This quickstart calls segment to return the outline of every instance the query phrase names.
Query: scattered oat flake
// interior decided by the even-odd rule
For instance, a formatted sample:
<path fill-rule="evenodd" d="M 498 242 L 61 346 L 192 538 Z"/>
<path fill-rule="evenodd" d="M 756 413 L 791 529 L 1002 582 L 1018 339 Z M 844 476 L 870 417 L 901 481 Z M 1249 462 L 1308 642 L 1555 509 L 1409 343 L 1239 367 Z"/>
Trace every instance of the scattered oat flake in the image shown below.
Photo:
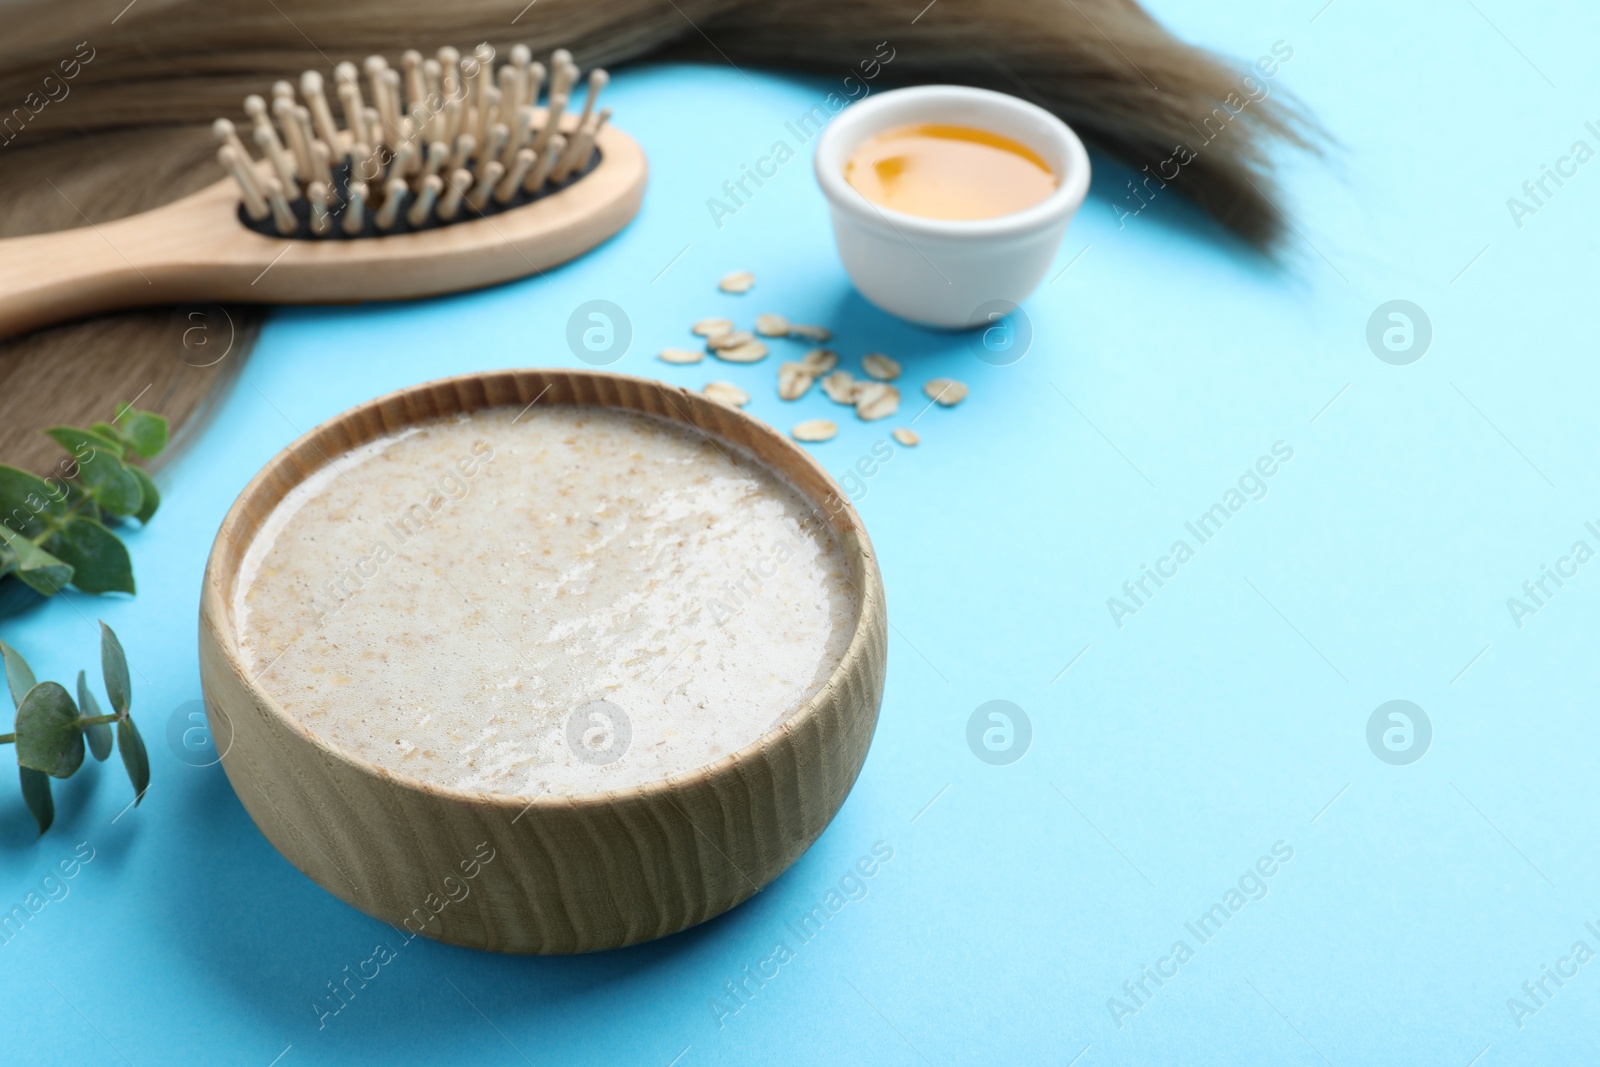
<path fill-rule="evenodd" d="M 694 334 L 704 337 L 709 337 L 728 332 L 734 330 L 734 324 L 729 320 L 721 318 L 708 318 L 697 321 L 691 329 Z"/>
<path fill-rule="evenodd" d="M 872 353 L 863 357 L 863 370 L 869 377 L 883 381 L 891 381 L 899 377 L 901 370 L 900 363 L 881 353 Z"/>
<path fill-rule="evenodd" d="M 701 362 L 705 354 L 699 350 L 672 348 L 667 348 L 660 351 L 658 358 L 665 362 L 675 364 L 692 364 Z"/>
<path fill-rule="evenodd" d="M 898 411 L 901 397 L 898 389 L 894 386 L 881 382 L 865 382 L 859 384 L 855 406 L 858 417 L 866 421 L 873 421 L 893 415 Z"/>
<path fill-rule="evenodd" d="M 742 407 L 750 402 L 750 396 L 738 387 L 728 382 L 712 381 L 704 387 L 703 394 L 713 400 L 734 407 Z"/>
<path fill-rule="evenodd" d="M 837 435 L 838 427 L 832 420 L 824 419 L 814 419 L 801 422 L 792 428 L 791 434 L 797 440 L 803 442 L 822 442 L 830 440 Z"/>
<path fill-rule="evenodd" d="M 765 344 L 753 340 L 731 348 L 719 348 L 714 354 L 720 359 L 728 362 L 739 363 L 754 363 L 768 356 L 769 350 Z"/>
<path fill-rule="evenodd" d="M 832 339 L 831 331 L 824 327 L 815 325 L 789 324 L 789 336 L 815 341 L 819 343 L 825 343 Z"/>
<path fill-rule="evenodd" d="M 822 387 L 827 396 L 839 404 L 854 404 L 859 385 L 849 371 L 837 370 L 822 379 Z"/>
<path fill-rule="evenodd" d="M 776 337 L 785 336 L 789 333 L 790 327 L 788 321 L 784 316 L 772 313 L 764 313 L 757 316 L 755 323 L 755 332 L 760 335 L 768 337 Z"/>
<path fill-rule="evenodd" d="M 931 399 L 944 406 L 953 406 L 965 399 L 968 394 L 968 387 L 957 380 L 946 378 L 935 378 L 926 383 L 924 387 L 924 393 Z"/>
<path fill-rule="evenodd" d="M 797 400 L 808 392 L 815 379 L 815 375 L 811 371 L 803 362 L 785 362 L 780 365 L 778 375 L 778 390 L 780 398 L 786 401 Z"/>
<path fill-rule="evenodd" d="M 745 293 L 753 287 L 755 280 L 753 274 L 747 271 L 735 271 L 724 275 L 719 283 L 719 288 L 726 293 L 740 294 Z"/>
<path fill-rule="evenodd" d="M 714 350 L 736 347 L 754 341 L 754 336 L 751 332 L 744 330 L 731 330 L 711 335 L 707 340 L 707 346 Z"/>
<path fill-rule="evenodd" d="M 812 374 L 820 376 L 831 371 L 836 367 L 838 360 L 837 353 L 829 349 L 817 348 L 806 353 L 802 361 L 810 370 Z"/>
<path fill-rule="evenodd" d="M 916 447 L 920 442 L 920 436 L 914 431 L 905 427 L 899 427 L 892 430 L 892 435 L 897 442 L 906 447 Z"/>

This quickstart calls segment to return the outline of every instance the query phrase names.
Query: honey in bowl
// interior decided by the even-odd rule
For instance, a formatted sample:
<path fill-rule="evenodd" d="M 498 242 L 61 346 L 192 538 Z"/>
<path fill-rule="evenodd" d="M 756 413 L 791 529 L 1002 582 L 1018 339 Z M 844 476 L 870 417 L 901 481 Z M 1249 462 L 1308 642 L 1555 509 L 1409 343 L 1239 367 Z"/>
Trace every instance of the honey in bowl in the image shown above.
<path fill-rule="evenodd" d="M 845 181 L 876 204 L 911 215 L 948 220 L 980 220 L 1012 214 L 1044 201 L 1058 188 L 1059 178 L 1037 152 L 1020 142 L 986 130 L 960 125 L 923 123 L 897 127 L 872 136 L 854 150 L 844 168 Z"/>

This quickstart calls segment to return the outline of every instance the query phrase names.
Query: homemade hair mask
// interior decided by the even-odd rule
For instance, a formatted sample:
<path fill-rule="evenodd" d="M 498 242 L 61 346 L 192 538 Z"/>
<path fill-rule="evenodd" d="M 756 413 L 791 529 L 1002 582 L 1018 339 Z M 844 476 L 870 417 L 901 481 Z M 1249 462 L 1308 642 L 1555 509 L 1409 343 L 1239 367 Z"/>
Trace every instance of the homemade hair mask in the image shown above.
<path fill-rule="evenodd" d="M 287 859 L 329 892 L 402 930 L 473 948 L 568 954 L 638 943 L 707 920 L 761 890 L 815 842 L 844 802 L 866 758 L 883 692 L 888 632 L 880 573 L 861 521 L 835 481 L 799 446 L 743 412 L 666 383 L 588 370 L 506 370 L 475 373 L 407 388 L 339 414 L 290 445 L 249 482 L 221 524 L 205 571 L 199 631 L 201 680 L 212 734 L 230 783 L 259 829 Z"/>
<path fill-rule="evenodd" d="M 1046 200 L 1060 183 L 1040 154 L 1017 140 L 971 126 L 931 123 L 899 126 L 875 135 L 862 142 L 849 157 L 844 172 L 846 180 L 871 201 L 895 210 L 928 218 L 957 220 L 988 219 L 1017 212 Z"/>
<path fill-rule="evenodd" d="M 333 745 L 396 773 L 451 787 L 528 796 L 593 792 L 653 781 L 701 767 L 758 739 L 822 687 L 849 639 L 856 609 L 847 563 L 833 536 L 794 489 L 758 461 L 689 428 L 653 416 L 604 408 L 534 406 L 523 413 L 510 406 L 453 416 L 388 434 L 346 454 L 296 487 L 274 509 L 244 555 L 233 606 L 246 666 L 289 713 Z"/>

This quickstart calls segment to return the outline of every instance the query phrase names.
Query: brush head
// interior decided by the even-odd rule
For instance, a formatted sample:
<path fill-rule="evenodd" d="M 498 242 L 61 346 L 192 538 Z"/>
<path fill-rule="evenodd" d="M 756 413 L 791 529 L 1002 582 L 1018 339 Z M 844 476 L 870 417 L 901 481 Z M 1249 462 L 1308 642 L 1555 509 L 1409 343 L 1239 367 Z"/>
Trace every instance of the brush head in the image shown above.
<path fill-rule="evenodd" d="M 241 139 L 232 121 L 219 118 L 213 128 L 221 147 L 217 158 L 240 188 L 239 220 L 245 227 L 269 236 L 335 241 L 426 231 L 523 207 L 580 183 L 602 163 L 599 134 L 611 112 L 594 106 L 608 79 L 603 70 L 590 71 L 581 115 L 566 114 L 581 75 L 569 52 L 556 49 L 548 66 L 533 61 L 526 45 L 512 47 L 509 60 L 496 69 L 494 48 L 482 43 L 470 56 L 445 46 L 427 61 L 410 49 L 395 70 L 382 55 L 338 64 L 332 73 L 333 101 L 328 97 L 329 82 L 317 71 L 306 71 L 299 80 L 299 97 L 288 80 L 275 83 L 270 104 L 258 94 L 245 99 L 250 134 Z M 262 160 L 253 159 L 245 144 L 257 145 Z"/>

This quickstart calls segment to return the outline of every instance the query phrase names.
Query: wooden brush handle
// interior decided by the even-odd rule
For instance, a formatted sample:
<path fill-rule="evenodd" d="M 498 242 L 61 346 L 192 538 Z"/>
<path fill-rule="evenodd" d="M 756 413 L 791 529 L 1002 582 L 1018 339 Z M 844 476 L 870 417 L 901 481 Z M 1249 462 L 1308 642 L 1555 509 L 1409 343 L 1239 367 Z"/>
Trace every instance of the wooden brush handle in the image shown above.
<path fill-rule="evenodd" d="M 182 285 L 174 287 L 170 260 L 162 262 L 159 225 L 166 208 L 97 226 L 0 240 L 0 337 L 10 337 L 42 327 L 115 309 L 184 299 Z"/>

